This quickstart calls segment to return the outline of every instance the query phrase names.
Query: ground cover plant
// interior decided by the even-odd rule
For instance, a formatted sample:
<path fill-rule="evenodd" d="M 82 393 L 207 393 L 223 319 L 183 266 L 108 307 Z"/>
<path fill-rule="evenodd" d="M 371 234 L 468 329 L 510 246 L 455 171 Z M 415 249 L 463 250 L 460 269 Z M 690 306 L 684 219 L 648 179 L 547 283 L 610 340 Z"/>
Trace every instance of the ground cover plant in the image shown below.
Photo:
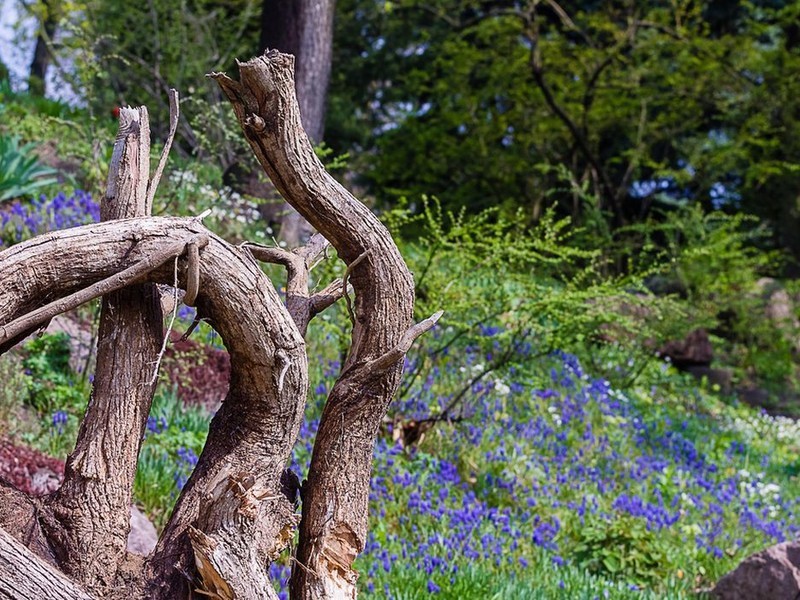
<path fill-rule="evenodd" d="M 800 49 L 780 45 L 794 36 L 795 10 L 741 10 L 738 34 L 726 33 L 720 49 L 741 47 L 725 65 L 714 49 L 721 40 L 690 34 L 705 29 L 707 3 L 650 9 L 613 23 L 592 8 L 569 16 L 553 3 L 526 3 L 536 24 L 464 3 L 339 1 L 339 28 L 360 30 L 338 53 L 353 58 L 336 68 L 330 142 L 313 150 L 330 167 L 331 153 L 352 152 L 333 162 L 341 179 L 369 191 L 361 217 L 377 216 L 390 230 L 414 277 L 416 322 L 444 309 L 445 314 L 405 357 L 402 382 L 387 412 L 368 427 L 375 451 L 348 424 L 357 411 L 345 400 L 326 415 L 325 401 L 355 388 L 374 406 L 375 385 L 333 386 L 353 371 L 352 335 L 374 312 L 358 310 L 364 287 L 355 290 L 355 311 L 346 291 L 369 253 L 331 255 L 297 285 L 298 259 L 273 237 L 275 188 L 265 182 L 248 145 L 279 121 L 259 117 L 263 106 L 225 77 L 221 88 L 189 86 L 181 104 L 185 118 L 167 120 L 166 84 L 128 46 L 118 52 L 91 28 L 60 39 L 84 46 L 76 68 L 87 83 L 84 110 L 0 85 L 0 150 L 29 171 L 0 196 L 0 252 L 42 234 L 92 224 L 103 232 L 100 206 L 121 99 L 130 99 L 143 79 L 155 85 L 147 92 L 164 134 L 175 126 L 183 135 L 152 202 L 152 215 L 190 218 L 237 247 L 261 291 L 272 280 L 271 302 L 285 304 L 293 318 L 330 289 L 345 298 L 312 321 L 292 319 L 305 336 L 310 393 L 287 393 L 284 367 L 250 402 L 223 402 L 233 361 L 252 350 L 241 341 L 262 328 L 256 322 L 223 340 L 204 306 L 169 308 L 164 327 L 173 327 L 151 407 L 147 399 L 125 447 L 142 443 L 138 460 L 130 461 L 132 499 L 169 538 L 172 507 L 198 495 L 197 480 L 228 461 L 203 459 L 203 448 L 226 413 L 242 414 L 276 389 L 293 400 L 296 444 L 284 443 L 282 460 L 270 463 L 275 492 L 253 495 L 280 501 L 289 525 L 320 503 L 320 463 L 336 477 L 353 466 L 336 447 L 328 455 L 338 468 L 314 458 L 314 444 L 332 432 L 342 443 L 359 445 L 360 489 L 342 476 L 343 495 L 358 494 L 357 542 L 340 528 L 333 537 L 334 566 L 364 598 L 692 598 L 703 599 L 717 580 L 753 551 L 800 536 L 798 421 L 741 404 L 747 390 L 774 413 L 800 414 L 800 287 L 782 278 L 797 268 L 786 255 L 797 243 L 787 232 L 798 215 L 779 198 L 796 197 L 797 167 L 784 157 L 788 100 L 770 115 L 781 127 L 759 122 L 779 98 L 763 80 L 779 78 Z M 20 442 L 62 459 L 76 448 L 95 374 L 93 356 L 75 352 L 76 339 L 98 337 L 99 301 L 72 313 L 73 335 L 41 332 L 0 358 L 0 432 L 3 451 Z M 269 548 L 269 568 L 247 568 L 281 599 L 320 571 L 306 559 L 318 534 L 286 535 L 280 534 L 281 553 Z M 690 378 L 659 353 L 701 329 L 712 352 L 701 370 L 722 372 L 721 384 Z M 179 81 L 193 81 L 202 54 L 185 51 L 212 34 L 200 20 L 204 36 L 167 41 L 193 64 L 163 65 Z M 254 361 L 229 379 L 235 391 L 285 360 L 263 346 Z M 159 271 L 163 307 L 181 299 L 173 290 L 191 262 L 188 246 L 179 271 Z M 247 11 L 238 11 L 242 30 L 213 62 L 221 65 L 247 43 Z M 363 60 L 377 70 L 342 97 Z M 278 187 L 294 186 L 303 177 L 280 177 L 268 159 L 265 166 Z M 103 592 L 109 568 L 88 574 L 75 572 Z M 685 112 L 662 89 L 669 71 Z M 648 47 L 665 50 L 655 64 L 641 64 Z M 255 266 L 248 253 L 270 256 L 280 264 Z M 174 0 L 157 0 L 149 12 L 158 17 Z M 713 77 L 697 77 L 697 61 L 709 62 Z M 413 14 L 433 23 L 406 31 Z M 583 76 L 575 77 L 574 56 L 585 56 Z M 215 449 L 235 438 L 217 431 Z M 690 18 L 672 32 L 670 15 Z M 235 432 L 268 421 L 247 418 Z M 329 514 L 318 510 L 316 523 L 324 530 Z M 155 165 L 163 148 L 154 145 L 148 155 Z M 703 114 L 699 128 L 681 115 Z M 139 28 L 121 37 L 140 44 Z M 227 92 L 239 114 L 219 102 Z M 657 104 L 638 93 L 659 90 Z M 130 497 L 117 505 L 124 522 Z M 623 21 L 630 33 L 613 42 Z M 128 15 L 113 10 L 118 28 Z M 336 546 L 350 544 L 341 562 Z M 54 285 L 36 296 L 50 300 Z M 156 315 L 150 333 L 162 330 Z"/>
<path fill-rule="evenodd" d="M 361 592 L 368 597 L 405 598 L 689 598 L 702 592 L 746 555 L 765 546 L 800 534 L 798 511 L 797 423 L 730 402 L 652 356 L 630 377 L 634 356 L 618 345 L 592 346 L 591 368 L 571 354 L 536 348 L 538 337 L 515 348 L 514 359 L 486 370 L 509 339 L 501 324 L 474 326 L 448 344 L 460 322 L 444 320 L 428 341 L 410 354 L 406 363 L 407 378 L 417 374 L 389 411 L 376 451 L 370 494 L 371 531 L 365 551 L 356 564 Z M 160 526 L 186 479 L 205 440 L 209 415 L 196 408 L 184 407 L 168 389 L 157 396 L 147 426 L 135 487 L 135 499 Z M 341 366 L 339 337 L 347 331 L 347 311 L 340 308 L 313 325 L 310 334 L 315 368 L 310 372 L 313 395 L 291 464 L 301 479 L 306 475 L 321 406 Z M 67 451 L 75 434 L 78 417 L 71 394 L 54 393 L 37 429 L 24 438 L 48 452 Z M 43 340 L 39 362 L 63 373 L 63 347 Z M 286 597 L 291 560 L 286 556 L 270 568 L 281 597 Z M 491 268 L 476 261 L 469 283 L 491 279 Z M 468 386 L 458 413 L 443 420 L 437 417 Z M 413 424 L 427 421 L 434 424 L 411 441 L 406 433 Z M 419 276 L 429 255 L 421 252 L 415 270 Z M 178 328 L 188 328 L 194 315 L 187 313 Z M 194 338 L 204 340 L 209 333 L 197 332 Z M 435 280 L 447 273 L 428 273 Z M 38 215 L 37 204 L 27 209 Z"/>
<path fill-rule="evenodd" d="M 438 424 L 415 446 L 405 447 L 393 428 L 408 420 L 425 418 L 455 390 L 453 384 L 487 358 L 480 351 L 465 349 L 434 360 L 444 376 L 415 385 L 407 400 L 396 403 L 376 449 L 370 496 L 371 531 L 365 552 L 358 562 L 361 590 L 369 597 L 422 598 L 434 595 L 445 598 L 688 598 L 703 590 L 750 552 L 800 534 L 796 454 L 799 429 L 795 421 L 771 417 L 748 407 L 727 404 L 662 363 L 649 366 L 637 385 L 623 392 L 585 371 L 575 356 L 559 352 L 544 358 L 535 370 L 496 373 L 491 381 L 474 385 L 467 400 L 468 414 L 459 422 Z M 148 426 L 137 480 L 136 499 L 156 517 L 179 490 L 202 442 L 206 420 L 193 409 L 184 409 L 167 394 L 156 401 Z M 293 456 L 293 469 L 305 476 L 321 405 L 338 364 L 329 351 L 318 356 L 319 367 L 312 374 L 315 398 Z M 285 598 L 290 561 L 271 567 Z M 46 448 L 55 428 L 38 442 Z M 608 360 L 624 360 L 620 353 Z"/>

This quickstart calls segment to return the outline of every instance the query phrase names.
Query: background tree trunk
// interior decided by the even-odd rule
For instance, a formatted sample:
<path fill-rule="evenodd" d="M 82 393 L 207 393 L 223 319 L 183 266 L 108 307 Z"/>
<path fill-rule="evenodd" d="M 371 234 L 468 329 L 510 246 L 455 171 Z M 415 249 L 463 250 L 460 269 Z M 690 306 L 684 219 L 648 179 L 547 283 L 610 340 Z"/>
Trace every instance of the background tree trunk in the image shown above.
<path fill-rule="evenodd" d="M 295 56 L 295 85 L 303 128 L 313 143 L 318 144 L 323 140 L 327 94 L 331 70 L 335 0 L 262 0 L 260 51 L 275 49 Z"/>
<path fill-rule="evenodd" d="M 275 49 L 295 56 L 295 87 L 303 128 L 313 143 L 318 144 L 323 142 L 327 96 L 331 70 L 335 0 L 262 0 L 260 50 Z M 296 246 L 313 232 L 313 228 L 289 204 L 283 203 L 278 210 L 280 223 L 280 236 L 290 247 Z"/>
<path fill-rule="evenodd" d="M 56 31 L 60 12 L 60 0 L 42 0 L 43 13 L 40 20 L 40 28 L 37 36 L 33 59 L 31 65 L 28 85 L 31 94 L 42 96 L 46 95 L 46 76 L 52 57 L 50 46 Z"/>

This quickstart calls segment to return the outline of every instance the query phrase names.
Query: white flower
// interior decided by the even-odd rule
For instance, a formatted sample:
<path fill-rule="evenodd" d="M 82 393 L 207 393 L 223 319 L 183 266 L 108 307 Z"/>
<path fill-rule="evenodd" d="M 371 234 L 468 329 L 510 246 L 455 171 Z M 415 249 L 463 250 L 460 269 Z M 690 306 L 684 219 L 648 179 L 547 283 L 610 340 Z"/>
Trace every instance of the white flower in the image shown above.
<path fill-rule="evenodd" d="M 494 385 L 497 392 L 502 395 L 507 395 L 511 393 L 511 388 L 501 380 L 495 380 Z"/>

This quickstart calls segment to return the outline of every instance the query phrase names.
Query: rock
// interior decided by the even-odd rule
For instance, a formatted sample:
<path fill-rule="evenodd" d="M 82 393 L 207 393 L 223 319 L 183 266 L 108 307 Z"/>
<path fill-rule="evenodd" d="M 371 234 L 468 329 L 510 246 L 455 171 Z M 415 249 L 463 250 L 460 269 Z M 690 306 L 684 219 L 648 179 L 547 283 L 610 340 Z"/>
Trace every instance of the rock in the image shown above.
<path fill-rule="evenodd" d="M 96 352 L 96 341 L 92 335 L 91 326 L 88 322 L 81 321 L 74 312 L 58 315 L 53 318 L 47 328 L 47 333 L 64 333 L 69 336 L 70 356 L 69 362 L 72 370 L 81 374 L 87 366 L 92 373 L 94 366 L 94 359 Z"/>
<path fill-rule="evenodd" d="M 129 552 L 143 556 L 148 556 L 154 549 L 158 540 L 158 534 L 154 526 L 149 520 L 136 506 L 131 505 L 131 526 L 127 542 L 127 548 Z"/>
<path fill-rule="evenodd" d="M 742 387 L 737 389 L 737 394 L 740 400 L 749 405 L 755 407 L 763 407 L 770 404 L 770 394 L 766 389 L 749 386 L 751 387 Z"/>
<path fill-rule="evenodd" d="M 787 335 L 792 344 L 795 351 L 800 353 L 800 322 L 796 314 L 794 301 L 788 292 L 775 280 L 771 278 L 762 278 L 757 281 L 756 288 L 765 302 L 765 316 Z"/>
<path fill-rule="evenodd" d="M 46 467 L 42 467 L 35 471 L 31 476 L 30 489 L 33 494 L 39 496 L 48 494 L 57 490 L 60 486 L 63 475 L 52 470 Z"/>
<path fill-rule="evenodd" d="M 718 600 L 796 600 L 800 595 L 800 542 L 796 541 L 776 545 L 748 557 L 733 570 L 721 578 L 712 591 L 712 596 Z"/>
<path fill-rule="evenodd" d="M 659 351 L 662 356 L 669 357 L 674 365 L 678 368 L 684 369 L 691 366 L 709 366 L 713 359 L 713 349 L 707 331 L 702 328 L 691 331 L 683 340 L 675 340 L 667 342 Z"/>

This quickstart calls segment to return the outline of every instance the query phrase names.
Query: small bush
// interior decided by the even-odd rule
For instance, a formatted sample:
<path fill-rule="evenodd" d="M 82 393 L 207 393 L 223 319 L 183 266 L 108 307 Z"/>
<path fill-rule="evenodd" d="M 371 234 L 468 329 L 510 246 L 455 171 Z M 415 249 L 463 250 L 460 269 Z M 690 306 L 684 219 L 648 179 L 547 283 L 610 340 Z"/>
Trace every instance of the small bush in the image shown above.
<path fill-rule="evenodd" d="M 33 195 L 42 188 L 57 182 L 53 176 L 57 173 L 54 169 L 42 165 L 36 156 L 32 153 L 34 146 L 30 144 L 20 146 L 19 137 L 15 136 L 0 135 L 0 202 Z"/>

